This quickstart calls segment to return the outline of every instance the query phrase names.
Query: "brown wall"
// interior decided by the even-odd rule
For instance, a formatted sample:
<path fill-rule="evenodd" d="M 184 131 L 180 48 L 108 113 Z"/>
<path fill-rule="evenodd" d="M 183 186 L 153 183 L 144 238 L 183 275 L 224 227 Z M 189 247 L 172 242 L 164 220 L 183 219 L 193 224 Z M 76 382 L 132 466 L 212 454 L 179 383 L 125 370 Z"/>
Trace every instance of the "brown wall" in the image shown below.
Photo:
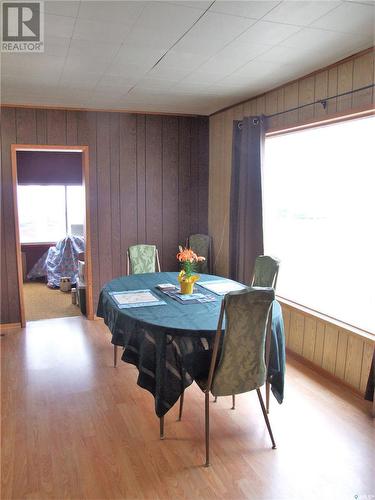
<path fill-rule="evenodd" d="M 74 145 L 89 145 L 90 198 L 94 310 L 101 286 L 113 277 L 126 274 L 126 247 L 138 242 L 155 243 L 159 248 L 162 270 L 177 270 L 175 256 L 177 247 L 191 232 L 207 232 L 208 214 L 208 119 L 200 117 L 180 117 L 117 113 L 11 108 L 1 108 L 2 176 L 1 275 L 1 323 L 20 322 L 15 251 L 15 239 L 11 173 L 10 145 L 14 143 L 27 144 Z"/>

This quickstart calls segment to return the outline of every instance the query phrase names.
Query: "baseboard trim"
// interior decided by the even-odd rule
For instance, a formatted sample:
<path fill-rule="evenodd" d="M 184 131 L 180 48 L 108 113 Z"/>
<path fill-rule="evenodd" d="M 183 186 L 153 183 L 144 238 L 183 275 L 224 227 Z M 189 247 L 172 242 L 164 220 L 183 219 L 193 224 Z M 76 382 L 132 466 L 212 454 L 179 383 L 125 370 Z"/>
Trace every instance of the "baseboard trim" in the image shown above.
<path fill-rule="evenodd" d="M 320 375 L 328 379 L 329 381 L 342 386 L 349 390 L 351 392 L 358 397 L 362 399 L 365 397 L 361 390 L 356 388 L 352 386 L 342 379 L 337 377 L 328 371 L 317 365 L 301 355 L 293 351 L 288 348 L 286 348 L 287 355 L 305 366 Z"/>

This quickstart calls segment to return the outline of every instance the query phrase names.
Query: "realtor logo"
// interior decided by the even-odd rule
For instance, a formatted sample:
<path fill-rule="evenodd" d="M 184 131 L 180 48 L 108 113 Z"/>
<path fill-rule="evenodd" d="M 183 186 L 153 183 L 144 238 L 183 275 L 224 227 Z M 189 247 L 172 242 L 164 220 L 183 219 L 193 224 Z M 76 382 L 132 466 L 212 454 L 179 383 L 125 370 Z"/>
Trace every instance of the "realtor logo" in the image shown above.
<path fill-rule="evenodd" d="M 44 52 L 44 15 L 43 2 L 24 1 L 22 2 L 3 2 L 1 11 L 2 13 L 2 29 L 1 52 L 18 52 L 22 53 L 29 52 Z"/>

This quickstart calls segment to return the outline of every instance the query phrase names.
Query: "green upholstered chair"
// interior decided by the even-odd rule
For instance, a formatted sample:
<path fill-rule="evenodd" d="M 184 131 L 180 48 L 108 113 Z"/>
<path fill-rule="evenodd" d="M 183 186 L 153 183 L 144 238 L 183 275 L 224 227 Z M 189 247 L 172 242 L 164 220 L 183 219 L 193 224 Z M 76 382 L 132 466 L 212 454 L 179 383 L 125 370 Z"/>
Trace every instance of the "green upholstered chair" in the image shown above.
<path fill-rule="evenodd" d="M 278 259 L 270 257 L 271 256 L 261 255 L 256 258 L 251 286 L 258 287 L 271 287 L 276 291 L 276 287 L 279 269 L 280 262 Z M 266 396 L 266 405 L 267 413 L 269 413 L 270 397 L 270 384 L 266 382 L 265 390 Z M 234 408 L 234 402 L 233 405 Z"/>
<path fill-rule="evenodd" d="M 138 244 L 140 245 L 129 246 L 127 253 L 127 274 L 139 274 L 156 272 L 160 272 L 160 264 L 159 260 L 158 251 L 155 245 Z"/>
<path fill-rule="evenodd" d="M 263 414 L 272 443 L 272 447 L 276 448 L 271 428 L 261 394 L 260 387 L 264 385 L 266 378 L 265 352 L 266 336 L 270 336 L 271 318 L 271 309 L 275 294 L 272 288 L 260 290 L 250 288 L 245 290 L 228 293 L 223 301 L 216 334 L 208 379 L 196 381 L 205 394 L 205 420 L 206 442 L 206 466 L 209 466 L 209 396 L 210 392 L 215 396 L 222 396 L 233 395 L 256 390 Z M 222 325 L 224 314 L 226 318 L 225 334 L 223 340 L 221 352 L 219 358 L 219 348 L 222 332 Z"/>
<path fill-rule="evenodd" d="M 280 261 L 274 258 L 265 255 L 261 255 L 256 258 L 251 286 L 262 287 L 271 287 L 276 289 L 276 286 L 279 269 Z"/>
<path fill-rule="evenodd" d="M 158 251 L 155 245 L 138 244 L 138 245 L 130 246 L 127 251 L 127 275 L 134 274 L 140 274 L 154 272 L 160 272 L 160 265 Z M 114 366 L 117 367 L 117 350 L 118 346 L 114 345 Z"/>
<path fill-rule="evenodd" d="M 202 273 L 211 274 L 211 240 L 210 236 L 203 234 L 194 234 L 189 236 L 186 246 L 192 249 L 196 254 L 200 256 L 205 257 L 205 261 L 199 262 L 197 265 L 197 272 Z"/>

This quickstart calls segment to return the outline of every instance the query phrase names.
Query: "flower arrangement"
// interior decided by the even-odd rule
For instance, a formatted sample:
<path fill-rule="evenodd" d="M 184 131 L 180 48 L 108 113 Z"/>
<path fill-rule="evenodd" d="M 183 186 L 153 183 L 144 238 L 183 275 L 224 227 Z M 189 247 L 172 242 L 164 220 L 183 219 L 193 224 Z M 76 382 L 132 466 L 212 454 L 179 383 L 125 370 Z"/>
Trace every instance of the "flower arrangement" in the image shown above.
<path fill-rule="evenodd" d="M 199 275 L 194 274 L 196 267 L 197 263 L 205 260 L 205 257 L 199 256 L 189 248 L 179 246 L 179 253 L 177 254 L 177 258 L 180 263 L 182 268 L 178 276 L 178 280 L 181 286 L 181 293 L 186 294 L 191 294 L 193 291 L 194 283 L 199 279 Z"/>

